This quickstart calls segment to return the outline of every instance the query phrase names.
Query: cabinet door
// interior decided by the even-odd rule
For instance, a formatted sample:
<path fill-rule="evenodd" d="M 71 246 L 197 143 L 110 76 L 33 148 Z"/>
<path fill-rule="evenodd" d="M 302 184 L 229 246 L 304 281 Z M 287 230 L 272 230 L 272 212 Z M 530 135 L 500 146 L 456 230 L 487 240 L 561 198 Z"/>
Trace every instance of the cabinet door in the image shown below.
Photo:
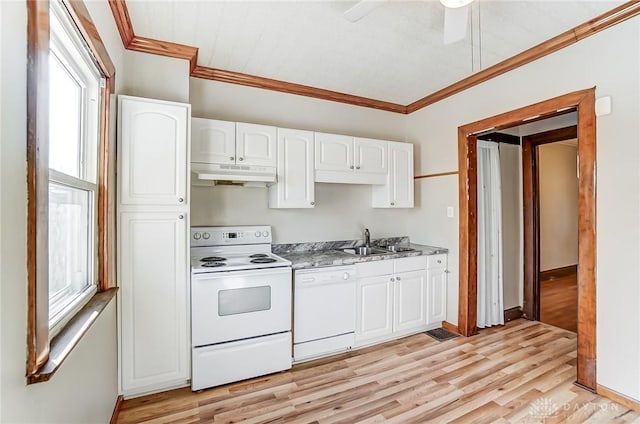
<path fill-rule="evenodd" d="M 208 163 L 220 163 L 222 164 L 235 163 L 235 122 L 221 121 L 209 119 L 196 118 L 192 118 L 191 162 Z"/>
<path fill-rule="evenodd" d="M 438 324 L 438 327 L 446 318 L 447 276 L 445 267 L 441 267 L 439 268 L 428 268 L 427 273 L 427 324 Z"/>
<path fill-rule="evenodd" d="M 236 163 L 239 164 L 276 167 L 276 128 L 271 126 L 260 125 L 244 123 L 236 123 Z"/>
<path fill-rule="evenodd" d="M 354 169 L 353 160 L 353 137 L 349 136 L 331 134 L 315 133 L 315 170 L 338 171 L 351 171 Z"/>
<path fill-rule="evenodd" d="M 121 342 L 120 346 L 122 390 L 125 395 L 139 394 L 148 391 L 159 390 L 186 383 L 189 377 L 189 349 L 187 304 L 188 300 L 188 233 L 187 217 L 185 213 L 155 212 L 124 212 L 120 214 L 119 233 L 119 258 L 120 306 L 119 310 Z"/>
<path fill-rule="evenodd" d="M 413 145 L 409 143 L 395 143 L 391 143 L 390 154 L 390 183 L 392 207 L 408 208 L 414 206 L 414 186 L 413 163 Z"/>
<path fill-rule="evenodd" d="M 393 331 L 393 282 L 390 275 L 385 276 L 362 278 L 358 283 L 357 301 L 356 310 L 356 327 L 355 338 L 357 343 L 361 345 L 373 340 L 380 339 L 390 336 Z"/>
<path fill-rule="evenodd" d="M 119 133 L 120 203 L 124 205 L 182 205 L 186 204 L 188 157 L 187 157 L 190 121 L 190 105 L 121 96 L 119 100 Z"/>
<path fill-rule="evenodd" d="M 277 129 L 277 183 L 269 187 L 269 208 L 313 208 L 315 204 L 314 177 L 314 147 L 313 132 L 287 129 Z"/>
<path fill-rule="evenodd" d="M 372 173 L 385 174 L 388 172 L 388 141 L 360 138 L 354 138 L 354 162 L 356 171 Z"/>
<path fill-rule="evenodd" d="M 427 311 L 426 304 L 427 277 L 425 269 L 421 271 L 416 271 L 401 273 L 395 275 L 395 295 L 394 332 L 399 333 L 410 331 L 424 326 L 426 322 Z"/>

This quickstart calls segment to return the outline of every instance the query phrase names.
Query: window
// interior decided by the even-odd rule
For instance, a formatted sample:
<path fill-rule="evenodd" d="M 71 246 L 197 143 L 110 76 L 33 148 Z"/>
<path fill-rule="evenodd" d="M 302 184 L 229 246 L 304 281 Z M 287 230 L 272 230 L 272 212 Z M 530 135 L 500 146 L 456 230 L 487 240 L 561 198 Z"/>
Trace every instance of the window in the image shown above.
<path fill-rule="evenodd" d="M 36 383 L 48 380 L 113 297 L 116 289 L 111 288 L 112 211 L 108 208 L 113 196 L 108 183 L 114 177 L 109 153 L 112 140 L 109 133 L 110 103 L 115 69 L 88 11 L 82 0 L 26 1 L 28 34 L 27 101 L 27 185 L 28 205 L 27 273 L 28 313 L 27 338 L 27 383 Z"/>
<path fill-rule="evenodd" d="M 76 29 L 69 20 L 63 7 L 56 1 L 51 1 L 50 8 L 49 83 L 49 220 L 48 224 L 49 264 L 49 338 L 53 337 L 68 320 L 96 291 L 96 258 L 97 224 L 96 213 L 97 189 L 96 172 L 98 163 L 100 96 L 101 75 Z"/>

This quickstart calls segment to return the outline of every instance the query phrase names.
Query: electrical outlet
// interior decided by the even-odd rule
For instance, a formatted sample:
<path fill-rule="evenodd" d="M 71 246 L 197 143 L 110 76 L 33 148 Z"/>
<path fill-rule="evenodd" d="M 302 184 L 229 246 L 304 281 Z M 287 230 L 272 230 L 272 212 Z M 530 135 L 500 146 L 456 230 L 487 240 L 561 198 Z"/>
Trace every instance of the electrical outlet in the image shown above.
<path fill-rule="evenodd" d="M 448 206 L 450 207 L 447 207 L 447 217 L 449 218 L 453 218 L 454 216 L 454 208 L 452 206 Z"/>

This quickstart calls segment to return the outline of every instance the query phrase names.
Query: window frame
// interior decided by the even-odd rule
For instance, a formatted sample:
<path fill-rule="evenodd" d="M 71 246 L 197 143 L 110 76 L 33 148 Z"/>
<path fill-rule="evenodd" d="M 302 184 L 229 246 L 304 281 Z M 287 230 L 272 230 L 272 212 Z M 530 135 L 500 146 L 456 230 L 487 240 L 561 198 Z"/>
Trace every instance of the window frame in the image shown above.
<path fill-rule="evenodd" d="M 48 158 L 49 140 L 49 93 L 50 5 L 49 0 L 27 0 L 27 163 L 27 352 L 26 375 L 28 384 L 46 381 L 50 378 L 115 294 L 110 270 L 114 255 L 111 250 L 113 233 L 110 223 L 113 212 L 109 207 L 113 194 L 109 183 L 113 170 L 110 146 L 111 98 L 115 84 L 115 68 L 86 7 L 82 0 L 50 0 L 59 2 L 70 19 L 70 23 L 76 27 L 89 54 L 104 79 L 104 84 L 100 87 L 99 116 L 96 129 L 99 135 L 95 179 L 96 188 L 94 213 L 97 219 L 95 246 L 95 269 L 96 291 L 86 305 L 66 323 L 57 336 L 50 338 L 49 318 L 48 213 L 50 171 Z"/>
<path fill-rule="evenodd" d="M 79 110 L 81 116 L 78 131 L 79 139 L 76 176 L 57 170 L 49 165 L 49 182 L 69 188 L 83 190 L 89 193 L 88 212 L 87 220 L 90 232 L 87 245 L 88 273 L 88 285 L 54 315 L 49 309 L 49 339 L 55 337 L 89 300 L 97 291 L 97 264 L 98 260 L 97 249 L 98 234 L 97 207 L 98 187 L 97 182 L 98 154 L 101 142 L 99 138 L 98 124 L 100 111 L 100 88 L 103 84 L 104 76 L 90 56 L 91 54 L 62 4 L 53 0 L 50 4 L 50 24 L 54 15 L 58 25 L 50 25 L 50 53 L 49 60 L 57 60 L 63 69 L 80 87 Z M 96 103 L 92 105 L 89 99 L 95 96 Z M 51 309 L 51 297 L 48 305 Z M 63 36 L 57 32 L 64 32 Z"/>

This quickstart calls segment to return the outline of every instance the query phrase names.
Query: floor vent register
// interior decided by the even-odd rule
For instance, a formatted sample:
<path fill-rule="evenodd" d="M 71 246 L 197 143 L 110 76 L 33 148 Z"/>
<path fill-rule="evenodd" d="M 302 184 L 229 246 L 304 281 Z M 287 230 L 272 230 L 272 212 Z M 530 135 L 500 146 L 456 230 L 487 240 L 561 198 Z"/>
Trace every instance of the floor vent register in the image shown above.
<path fill-rule="evenodd" d="M 444 341 L 455 338 L 459 336 L 460 335 L 455 333 L 442 329 L 444 328 L 438 328 L 432 330 L 426 331 L 426 334 L 438 341 Z"/>

